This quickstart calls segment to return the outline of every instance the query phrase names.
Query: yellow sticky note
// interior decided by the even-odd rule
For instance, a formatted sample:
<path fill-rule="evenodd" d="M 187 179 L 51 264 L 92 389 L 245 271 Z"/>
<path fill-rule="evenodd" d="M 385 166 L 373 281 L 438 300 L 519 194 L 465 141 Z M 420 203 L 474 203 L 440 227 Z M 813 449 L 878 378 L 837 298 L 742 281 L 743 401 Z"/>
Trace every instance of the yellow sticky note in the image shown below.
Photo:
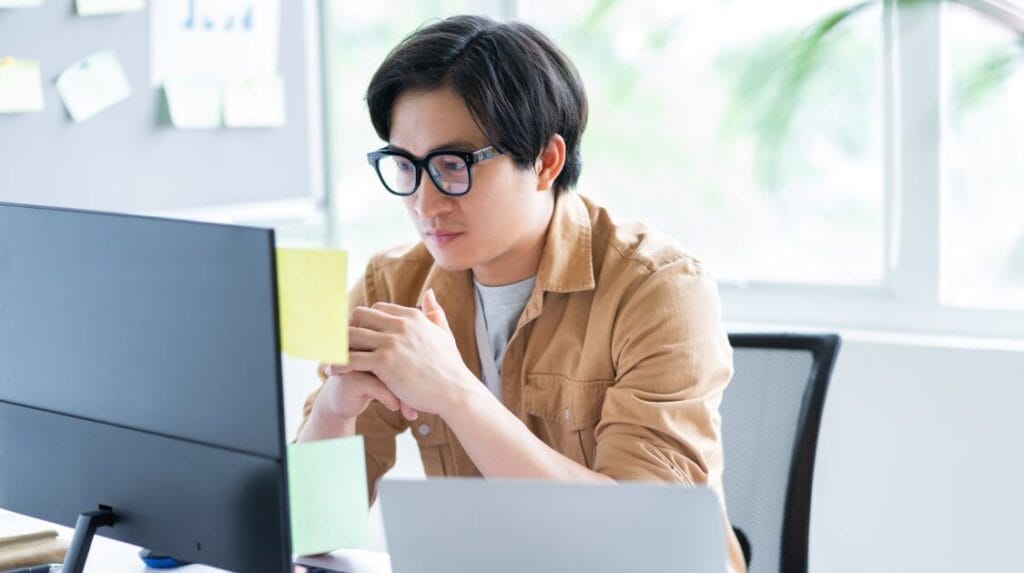
<path fill-rule="evenodd" d="M 10 57 L 0 57 L 0 113 L 21 113 L 41 111 L 44 107 L 40 66 L 38 60 L 14 58 Z"/>
<path fill-rule="evenodd" d="M 285 107 L 284 82 L 280 75 L 261 78 L 253 78 L 229 80 L 225 83 L 223 104 L 224 108 L 224 123 L 226 127 L 233 128 L 260 127 L 280 127 L 285 125 Z"/>
<path fill-rule="evenodd" d="M 78 15 L 83 16 L 104 15 L 131 12 L 142 10 L 145 5 L 144 0 L 76 0 L 76 6 Z"/>
<path fill-rule="evenodd" d="M 295 249 L 278 248 L 276 257 L 277 271 L 279 316 L 282 350 L 294 358 L 310 359 L 337 364 L 345 364 L 348 360 L 348 307 L 346 277 L 346 252 L 335 250 Z"/>
<path fill-rule="evenodd" d="M 82 122 L 102 111 L 128 98 L 131 94 L 131 88 L 117 54 L 111 50 L 93 54 L 63 70 L 56 81 L 57 89 L 69 113 L 76 122 Z"/>
<path fill-rule="evenodd" d="M 220 81 L 211 79 L 187 78 L 168 79 L 164 83 L 164 90 L 167 101 L 169 114 L 172 124 L 179 129 L 215 129 L 220 127 L 222 118 L 222 90 Z"/>
<path fill-rule="evenodd" d="M 300 555 L 320 554 L 340 548 L 357 548 L 366 544 L 368 537 L 368 500 L 363 437 L 358 435 L 351 437 L 291 444 L 287 446 L 287 460 L 292 546 L 293 552 Z"/>

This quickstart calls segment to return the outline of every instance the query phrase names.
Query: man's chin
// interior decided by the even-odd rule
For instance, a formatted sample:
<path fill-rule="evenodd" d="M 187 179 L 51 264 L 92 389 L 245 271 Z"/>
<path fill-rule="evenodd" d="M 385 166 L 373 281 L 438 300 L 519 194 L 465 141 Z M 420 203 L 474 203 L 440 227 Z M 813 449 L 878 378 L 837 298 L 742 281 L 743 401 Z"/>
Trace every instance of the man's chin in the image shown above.
<path fill-rule="evenodd" d="M 454 257 L 447 253 L 437 253 L 428 247 L 428 250 L 434 259 L 436 265 L 449 272 L 458 272 L 468 270 L 472 267 L 471 263 L 459 257 Z"/>

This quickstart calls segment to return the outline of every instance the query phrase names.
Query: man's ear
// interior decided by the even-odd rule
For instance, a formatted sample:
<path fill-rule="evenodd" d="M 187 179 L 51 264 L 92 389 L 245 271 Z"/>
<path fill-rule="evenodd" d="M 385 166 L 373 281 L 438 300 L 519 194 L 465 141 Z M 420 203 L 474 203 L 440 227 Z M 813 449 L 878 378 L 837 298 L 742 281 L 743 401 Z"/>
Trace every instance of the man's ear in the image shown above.
<path fill-rule="evenodd" d="M 555 181 L 561 172 L 564 166 L 566 157 L 566 145 L 562 136 L 556 133 L 551 138 L 536 160 L 535 167 L 538 176 L 537 185 L 537 191 L 549 191 L 553 188 Z"/>

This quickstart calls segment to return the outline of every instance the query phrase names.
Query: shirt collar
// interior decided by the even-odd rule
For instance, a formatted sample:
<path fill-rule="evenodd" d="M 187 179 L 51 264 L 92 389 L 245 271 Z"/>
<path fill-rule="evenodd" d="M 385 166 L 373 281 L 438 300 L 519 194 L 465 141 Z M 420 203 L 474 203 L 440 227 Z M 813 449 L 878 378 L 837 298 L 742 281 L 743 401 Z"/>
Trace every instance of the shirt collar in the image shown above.
<path fill-rule="evenodd" d="M 550 292 L 571 292 L 593 290 L 595 286 L 592 252 L 592 232 L 590 216 L 582 198 L 574 192 L 568 191 L 557 194 L 555 205 L 537 275 L 537 284 L 539 289 Z"/>

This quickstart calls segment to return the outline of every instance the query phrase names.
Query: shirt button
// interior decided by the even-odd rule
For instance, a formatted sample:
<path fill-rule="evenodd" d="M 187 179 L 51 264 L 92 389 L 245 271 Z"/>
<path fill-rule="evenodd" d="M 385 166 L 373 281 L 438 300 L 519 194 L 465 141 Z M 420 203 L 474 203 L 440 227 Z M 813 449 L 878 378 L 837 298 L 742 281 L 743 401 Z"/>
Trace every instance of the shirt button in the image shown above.
<path fill-rule="evenodd" d="M 421 436 L 426 436 L 430 433 L 431 429 L 428 424 L 422 424 L 418 426 L 418 431 Z"/>
<path fill-rule="evenodd" d="M 563 417 L 566 421 L 570 420 L 570 410 L 569 408 L 565 408 L 563 412 Z"/>

